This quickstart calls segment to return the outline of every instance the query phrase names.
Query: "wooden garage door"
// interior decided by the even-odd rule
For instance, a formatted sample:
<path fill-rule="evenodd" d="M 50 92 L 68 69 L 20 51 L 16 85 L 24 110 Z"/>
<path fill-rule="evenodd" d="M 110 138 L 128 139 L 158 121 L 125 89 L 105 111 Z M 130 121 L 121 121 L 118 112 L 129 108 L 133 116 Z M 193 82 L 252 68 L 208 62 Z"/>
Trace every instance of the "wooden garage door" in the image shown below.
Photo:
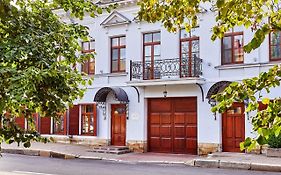
<path fill-rule="evenodd" d="M 197 154 L 197 101 L 196 97 L 190 97 L 186 98 L 168 98 L 148 99 L 148 141 L 149 151 L 153 152 L 174 153 L 180 153 Z"/>
<path fill-rule="evenodd" d="M 245 140 L 245 123 L 244 104 L 242 103 L 234 103 L 233 106 L 222 115 L 222 148 L 224 152 L 241 152 L 240 149 L 240 143 Z"/>

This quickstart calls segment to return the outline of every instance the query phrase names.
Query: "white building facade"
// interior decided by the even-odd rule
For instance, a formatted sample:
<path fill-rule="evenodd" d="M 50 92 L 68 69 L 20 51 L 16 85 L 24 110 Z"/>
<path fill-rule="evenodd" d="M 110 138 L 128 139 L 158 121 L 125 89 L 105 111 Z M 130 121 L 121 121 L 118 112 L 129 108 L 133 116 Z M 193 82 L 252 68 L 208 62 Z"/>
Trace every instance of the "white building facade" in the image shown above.
<path fill-rule="evenodd" d="M 76 101 L 74 106 L 62 118 L 62 123 L 57 123 L 53 120 L 43 122 L 39 127 L 45 131 L 41 134 L 49 134 L 58 141 L 95 145 L 104 145 L 127 146 L 133 151 L 144 152 L 180 153 L 191 154 L 203 154 L 220 151 L 239 152 L 239 143 L 249 136 L 254 137 L 251 122 L 248 115 L 244 113 L 244 104 L 235 103 L 232 109 L 223 114 L 212 114 L 208 97 L 218 92 L 230 82 L 235 81 L 240 81 L 245 78 L 253 77 L 277 64 L 281 54 L 277 48 L 281 48 L 279 35 L 272 35 L 272 39 L 266 38 L 261 47 L 248 54 L 243 52 L 243 45 L 249 42 L 253 35 L 250 29 L 237 28 L 226 34 L 222 40 L 211 41 L 211 29 L 215 24 L 215 14 L 206 5 L 204 12 L 200 15 L 199 26 L 188 33 L 184 30 L 177 33 L 169 33 L 160 22 L 152 24 L 138 21 L 136 17 L 139 8 L 134 1 L 119 1 L 120 6 L 110 14 L 105 13 L 96 18 L 85 17 L 81 24 L 88 26 L 92 40 L 90 42 L 82 43 L 83 53 L 96 51 L 95 59 L 77 67 L 94 78 L 93 84 L 88 86 L 84 97 Z M 270 98 L 273 98 L 279 94 L 279 88 L 272 91 Z"/>

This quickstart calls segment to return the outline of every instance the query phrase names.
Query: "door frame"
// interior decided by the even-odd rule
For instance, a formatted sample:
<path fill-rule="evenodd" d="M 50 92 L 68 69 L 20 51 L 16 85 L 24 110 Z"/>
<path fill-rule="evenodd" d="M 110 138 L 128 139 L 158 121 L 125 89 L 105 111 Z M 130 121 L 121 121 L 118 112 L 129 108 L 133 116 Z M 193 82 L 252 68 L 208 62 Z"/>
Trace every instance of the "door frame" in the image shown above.
<path fill-rule="evenodd" d="M 110 126 L 110 135 L 111 133 L 110 140 L 111 140 L 110 145 L 114 145 L 113 142 L 113 126 L 115 123 L 113 121 L 113 114 L 114 110 L 113 112 L 114 107 L 112 106 L 124 106 L 125 112 L 125 131 L 124 135 L 125 137 L 123 146 L 126 146 L 127 127 L 127 123 L 126 112 L 126 104 L 117 103 L 113 103 L 111 104 L 110 105 L 111 109 L 109 110 L 111 110 L 110 115 L 111 113 Z M 115 146 L 117 146 L 116 144 Z"/>

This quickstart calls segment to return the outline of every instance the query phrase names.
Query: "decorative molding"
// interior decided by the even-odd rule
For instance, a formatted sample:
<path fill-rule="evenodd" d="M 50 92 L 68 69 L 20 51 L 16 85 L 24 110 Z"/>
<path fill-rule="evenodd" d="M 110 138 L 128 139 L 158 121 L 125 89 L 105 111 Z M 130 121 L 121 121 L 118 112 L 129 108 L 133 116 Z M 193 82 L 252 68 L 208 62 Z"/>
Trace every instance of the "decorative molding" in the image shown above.
<path fill-rule="evenodd" d="M 268 62 L 254 63 L 249 63 L 237 64 L 223 65 L 215 66 L 214 68 L 218 70 L 236 69 L 246 68 L 257 67 L 273 66 L 281 63 L 280 61 L 274 61 L 276 62 L 270 61 L 272 62 Z"/>
<path fill-rule="evenodd" d="M 132 22 L 129 19 L 120 13 L 116 11 L 113 11 L 100 25 L 104 27 L 107 27 L 119 25 L 129 24 Z"/>
<path fill-rule="evenodd" d="M 114 4 L 118 4 L 119 7 L 122 7 L 127 6 L 131 4 L 136 4 L 137 2 L 137 0 L 100 0 L 95 4 L 102 6 L 108 6 Z"/>
<path fill-rule="evenodd" d="M 108 73 L 96 74 L 95 73 L 94 78 L 107 77 L 116 77 L 127 76 L 128 74 L 128 72 L 118 72 L 114 73 Z"/>

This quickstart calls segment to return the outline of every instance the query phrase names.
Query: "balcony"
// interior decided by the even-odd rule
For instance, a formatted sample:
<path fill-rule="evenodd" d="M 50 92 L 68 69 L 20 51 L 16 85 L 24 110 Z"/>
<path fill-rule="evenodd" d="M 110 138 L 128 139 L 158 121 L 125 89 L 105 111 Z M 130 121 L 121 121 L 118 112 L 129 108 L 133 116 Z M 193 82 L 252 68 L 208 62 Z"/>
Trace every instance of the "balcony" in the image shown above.
<path fill-rule="evenodd" d="M 178 84 L 183 84 L 182 80 L 187 81 L 196 80 L 200 79 L 199 75 L 202 75 L 202 59 L 199 58 L 194 56 L 195 57 L 189 58 L 181 58 L 183 59 L 178 58 L 168 59 L 154 60 L 154 62 L 148 61 L 142 62 L 144 61 L 131 61 L 130 64 L 130 84 L 136 82 L 134 83 L 140 82 L 140 81 L 144 83 L 143 85 L 147 85 L 143 82 L 147 82 L 149 80 L 152 82 L 160 82 L 160 83 L 157 84 L 163 84 L 161 82 L 165 82 L 166 85 L 168 80 L 174 81 L 173 83 L 176 81 L 180 81 L 182 82 Z"/>

